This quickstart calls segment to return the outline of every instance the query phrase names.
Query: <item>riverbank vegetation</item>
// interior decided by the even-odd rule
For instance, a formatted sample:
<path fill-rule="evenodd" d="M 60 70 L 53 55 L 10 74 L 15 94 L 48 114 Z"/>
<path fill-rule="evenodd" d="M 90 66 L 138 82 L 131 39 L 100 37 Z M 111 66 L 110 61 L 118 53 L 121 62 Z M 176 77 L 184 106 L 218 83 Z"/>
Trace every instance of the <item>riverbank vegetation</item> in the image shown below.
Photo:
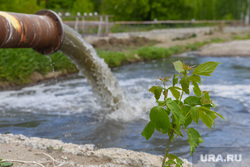
<path fill-rule="evenodd" d="M 50 9 L 62 13 L 71 13 L 71 15 L 75 15 L 78 13 L 84 14 L 85 13 L 95 13 L 113 15 L 115 20 L 125 21 L 126 20 L 132 21 L 133 20 L 139 21 L 160 20 L 189 20 L 193 19 L 198 20 L 240 20 L 249 17 L 249 10 L 250 2 L 247 0 L 179 0 L 146 0 L 140 1 L 132 0 L 119 0 L 121 1 L 113 0 L 26 0 L 21 2 L 20 0 L 12 0 L 10 4 L 9 1 L 4 0 L 0 0 L 0 11 L 7 11 L 25 13 L 34 13 L 41 9 Z"/>
<path fill-rule="evenodd" d="M 4 85 L 11 86 L 27 84 L 29 83 L 42 81 L 43 80 L 53 78 L 52 76 L 58 77 L 59 76 L 66 75 L 74 73 L 78 73 L 78 69 L 76 67 L 67 57 L 67 56 L 60 52 L 57 52 L 51 55 L 47 56 L 42 55 L 36 52 L 31 49 L 0 49 L 0 85 Z M 213 40 L 202 42 L 198 42 L 190 44 L 175 46 L 168 48 L 161 48 L 153 46 L 146 46 L 138 47 L 134 49 L 129 49 L 125 51 L 117 51 L 97 50 L 99 56 L 104 59 L 107 64 L 111 68 L 134 62 L 165 58 L 171 55 L 182 53 L 188 51 L 196 50 L 202 46 L 209 43 L 216 42 L 221 42 L 225 40 L 219 39 L 211 39 Z M 50 74 L 55 72 L 56 76 L 52 74 Z"/>

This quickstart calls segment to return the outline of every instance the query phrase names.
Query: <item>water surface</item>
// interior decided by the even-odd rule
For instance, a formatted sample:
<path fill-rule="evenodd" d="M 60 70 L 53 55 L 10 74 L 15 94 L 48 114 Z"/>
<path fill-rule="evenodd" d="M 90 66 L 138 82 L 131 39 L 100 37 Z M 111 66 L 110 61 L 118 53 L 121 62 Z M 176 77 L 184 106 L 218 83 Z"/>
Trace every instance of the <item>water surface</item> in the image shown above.
<path fill-rule="evenodd" d="M 250 135 L 249 131 L 250 127 L 250 58 L 242 57 L 222 57 L 218 58 L 206 57 L 197 57 L 190 54 L 161 60 L 149 62 L 133 64 L 113 69 L 113 73 L 118 79 L 120 85 L 130 105 L 132 111 L 128 112 L 123 108 L 105 117 L 108 108 L 102 107 L 99 100 L 93 92 L 86 79 L 79 77 L 69 80 L 48 83 L 25 88 L 17 91 L 8 91 L 0 92 L 0 133 L 4 133 L 23 134 L 27 136 L 32 136 L 55 139 L 59 139 L 65 142 L 70 142 L 78 144 L 85 144 L 94 143 L 98 148 L 113 147 L 117 147 L 152 153 L 162 155 L 167 142 L 168 137 L 158 133 L 154 134 L 150 140 L 146 141 L 140 134 L 148 121 L 148 115 L 151 107 L 155 105 L 155 101 L 152 94 L 148 90 L 152 85 L 160 84 L 156 78 L 174 74 L 174 70 L 172 62 L 180 59 L 190 65 L 195 65 L 210 61 L 216 61 L 221 63 L 212 75 L 212 77 L 203 77 L 201 89 L 211 91 L 211 96 L 217 106 L 216 111 L 223 115 L 226 121 L 219 118 L 215 122 L 216 126 L 210 130 L 205 126 L 197 126 L 195 122 L 191 125 L 199 130 L 204 141 L 200 147 L 250 147 Z M 171 144 L 170 151 L 184 158 L 188 158 L 190 153 L 187 141 L 187 137 L 177 139 L 174 145 Z"/>

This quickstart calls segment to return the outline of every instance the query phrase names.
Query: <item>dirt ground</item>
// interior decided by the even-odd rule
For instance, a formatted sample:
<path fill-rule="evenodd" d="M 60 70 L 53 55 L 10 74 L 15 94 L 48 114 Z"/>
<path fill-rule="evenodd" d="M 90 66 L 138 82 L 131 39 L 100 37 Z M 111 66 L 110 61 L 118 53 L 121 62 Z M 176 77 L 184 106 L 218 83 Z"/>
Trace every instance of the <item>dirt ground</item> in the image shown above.
<path fill-rule="evenodd" d="M 90 144 L 86 145 L 79 145 L 68 143 L 64 143 L 58 140 L 52 140 L 39 138 L 35 137 L 29 138 L 25 136 L 21 135 L 4 134 L 0 134 L 0 159 L 3 159 L 3 161 L 12 162 L 14 167 L 56 167 L 60 166 L 65 167 L 70 167 L 74 166 L 83 167 L 126 167 L 130 166 L 135 167 L 139 167 L 143 166 L 148 167 L 155 167 L 160 166 L 163 158 L 164 157 L 160 156 L 152 155 L 147 153 L 139 152 L 117 148 L 98 149 L 93 145 Z M 186 166 L 190 166 L 185 159 Z"/>
<path fill-rule="evenodd" d="M 156 40 L 151 40 L 144 37 L 133 37 L 133 36 L 127 39 L 121 39 L 113 37 L 106 40 L 107 39 L 101 39 L 92 43 L 90 44 L 92 44 L 94 48 L 107 51 L 124 51 L 128 49 L 134 49 L 138 47 L 145 46 L 149 46 L 161 42 Z"/>
<path fill-rule="evenodd" d="M 213 44 L 207 45 L 201 48 L 199 52 L 197 54 L 201 56 L 213 56 L 217 57 L 224 56 L 222 57 L 229 56 L 242 56 L 240 57 L 250 56 L 250 40 L 235 40 L 237 41 L 233 41 L 222 43 Z"/>

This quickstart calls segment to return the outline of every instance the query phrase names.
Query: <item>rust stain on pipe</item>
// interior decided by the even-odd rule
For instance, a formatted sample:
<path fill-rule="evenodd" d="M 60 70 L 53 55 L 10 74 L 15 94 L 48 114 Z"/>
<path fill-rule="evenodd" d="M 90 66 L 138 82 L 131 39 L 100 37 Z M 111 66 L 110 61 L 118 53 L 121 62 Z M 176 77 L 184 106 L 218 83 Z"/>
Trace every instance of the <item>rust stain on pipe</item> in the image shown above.
<path fill-rule="evenodd" d="M 63 29 L 62 22 L 60 18 L 57 14 L 52 11 L 48 10 L 41 10 L 43 11 L 38 11 L 35 15 L 15 13 L 5 12 L 0 12 L 0 48 L 32 48 L 37 51 L 43 54 L 51 54 L 57 51 L 60 47 L 64 39 L 64 34 Z"/>

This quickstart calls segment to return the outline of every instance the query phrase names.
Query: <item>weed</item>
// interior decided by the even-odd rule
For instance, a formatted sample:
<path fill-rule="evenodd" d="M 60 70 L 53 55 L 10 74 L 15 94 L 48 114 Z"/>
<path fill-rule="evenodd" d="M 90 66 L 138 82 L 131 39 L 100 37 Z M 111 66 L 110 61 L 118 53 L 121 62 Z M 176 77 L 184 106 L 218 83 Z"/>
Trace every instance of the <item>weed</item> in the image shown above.
<path fill-rule="evenodd" d="M 172 79 L 172 85 L 166 88 L 166 84 L 171 77 L 159 78 L 162 82 L 164 86 L 154 86 L 149 89 L 154 95 L 158 105 L 152 108 L 149 115 L 150 121 L 143 130 L 142 134 L 147 140 L 150 139 L 156 129 L 163 134 L 167 134 L 169 138 L 165 152 L 164 158 L 162 163 L 162 167 L 169 167 L 172 165 L 179 167 L 183 165 L 183 161 L 175 155 L 168 153 L 170 142 L 177 138 L 179 136 L 183 137 L 183 132 L 187 133 L 189 140 L 191 155 L 195 150 L 195 148 L 199 146 L 199 144 L 204 142 L 198 131 L 193 128 L 187 127 L 193 122 L 198 124 L 200 119 L 205 125 L 211 129 L 212 125 L 215 125 L 214 119 L 218 116 L 224 120 L 223 116 L 216 112 L 210 109 L 216 107 L 210 98 L 209 91 L 201 91 L 198 84 L 201 84 L 201 79 L 200 75 L 209 76 L 215 69 L 219 63 L 210 61 L 200 65 L 194 69 L 194 66 L 189 67 L 180 61 L 177 61 L 173 63 L 176 71 L 180 74 L 175 74 Z M 194 96 L 190 96 L 190 83 L 192 83 L 193 87 Z M 183 100 L 182 100 L 184 93 L 189 96 Z M 173 99 L 168 96 L 170 91 L 174 99 Z M 190 75 L 188 75 L 189 71 L 193 69 L 193 73 Z M 163 95 L 165 99 L 160 100 L 161 95 Z M 176 85 L 179 83 L 180 87 Z M 168 161 L 165 160 L 168 158 Z"/>

